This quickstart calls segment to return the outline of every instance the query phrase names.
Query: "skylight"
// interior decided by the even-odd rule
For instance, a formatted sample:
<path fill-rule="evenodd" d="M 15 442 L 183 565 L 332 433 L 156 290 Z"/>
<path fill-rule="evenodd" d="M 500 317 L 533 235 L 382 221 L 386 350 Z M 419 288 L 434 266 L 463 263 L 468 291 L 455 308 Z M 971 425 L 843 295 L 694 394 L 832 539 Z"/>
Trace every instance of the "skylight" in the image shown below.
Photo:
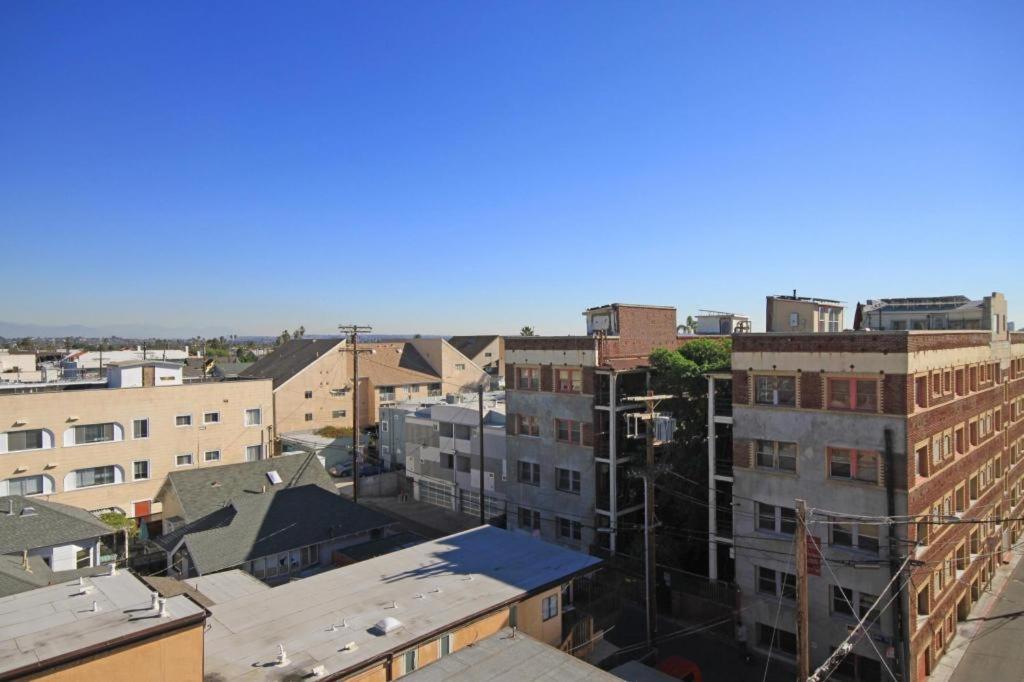
<path fill-rule="evenodd" d="M 276 485 L 282 483 L 283 480 L 279 473 L 275 470 L 271 470 L 266 474 L 271 484 Z"/>

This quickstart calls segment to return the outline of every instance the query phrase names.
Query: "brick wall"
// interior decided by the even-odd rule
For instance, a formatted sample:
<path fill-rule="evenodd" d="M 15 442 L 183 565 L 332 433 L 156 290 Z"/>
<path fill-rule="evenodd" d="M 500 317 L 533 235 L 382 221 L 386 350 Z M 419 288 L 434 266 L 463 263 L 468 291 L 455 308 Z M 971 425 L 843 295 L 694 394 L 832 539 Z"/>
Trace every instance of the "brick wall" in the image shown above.
<path fill-rule="evenodd" d="M 914 382 L 912 377 L 902 374 L 888 374 L 883 377 L 882 386 L 883 413 L 901 415 L 908 414 L 913 403 Z"/>
<path fill-rule="evenodd" d="M 675 349 L 678 345 L 676 334 L 676 310 L 671 308 L 652 308 L 623 306 L 617 308 L 619 332 L 618 338 L 610 338 L 602 343 L 602 352 L 606 358 L 641 356 L 647 356 L 656 348 Z"/>
<path fill-rule="evenodd" d="M 748 375 L 746 371 L 738 370 L 732 370 L 732 399 L 734 404 L 741 404 L 745 405 L 750 403 L 750 395 L 748 379 Z"/>
<path fill-rule="evenodd" d="M 808 409 L 823 409 L 823 381 L 821 373 L 811 372 L 804 372 L 799 375 L 800 387 L 800 407 Z"/>
<path fill-rule="evenodd" d="M 969 332 L 921 333 L 897 332 L 844 332 L 831 334 L 823 333 L 785 334 L 740 334 L 733 337 L 733 352 L 783 352 L 828 353 L 846 352 L 859 353 L 903 353 L 989 345 L 991 339 L 988 333 Z"/>
<path fill-rule="evenodd" d="M 594 350 L 596 346 L 596 341 L 594 337 L 587 336 L 569 337 L 556 337 L 546 336 L 526 337 L 519 336 L 515 337 L 507 337 L 505 341 L 505 350 L 521 350 L 525 351 L 538 350 Z"/>

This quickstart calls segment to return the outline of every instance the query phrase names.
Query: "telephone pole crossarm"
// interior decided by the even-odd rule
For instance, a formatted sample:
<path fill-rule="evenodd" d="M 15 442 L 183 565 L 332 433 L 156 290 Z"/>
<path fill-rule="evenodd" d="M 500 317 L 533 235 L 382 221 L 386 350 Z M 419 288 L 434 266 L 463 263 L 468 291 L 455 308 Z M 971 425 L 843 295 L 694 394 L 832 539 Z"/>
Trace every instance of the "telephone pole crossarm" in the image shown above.
<path fill-rule="evenodd" d="M 352 497 L 354 503 L 358 501 L 359 456 L 360 440 L 359 417 L 359 355 L 365 353 L 373 353 L 372 349 L 358 349 L 359 334 L 372 331 L 372 327 L 367 325 L 354 325 L 339 325 L 339 331 L 347 335 L 351 346 L 340 348 L 341 352 L 351 352 L 353 357 L 352 400 L 352 436 L 353 440 L 352 449 Z"/>

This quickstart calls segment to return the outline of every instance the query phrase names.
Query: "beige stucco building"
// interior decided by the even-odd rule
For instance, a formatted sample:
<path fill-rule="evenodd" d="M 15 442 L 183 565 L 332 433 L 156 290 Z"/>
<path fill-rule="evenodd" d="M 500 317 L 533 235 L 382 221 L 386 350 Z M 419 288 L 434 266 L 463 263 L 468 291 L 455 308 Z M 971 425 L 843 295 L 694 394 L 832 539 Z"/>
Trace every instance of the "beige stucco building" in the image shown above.
<path fill-rule="evenodd" d="M 160 510 L 152 500 L 168 472 L 190 468 L 215 466 L 265 457 L 273 437 L 273 404 L 270 380 L 232 380 L 183 383 L 179 363 L 147 361 L 111 365 L 107 384 L 67 382 L 41 388 L 0 391 L 0 495 L 41 495 L 46 499 L 90 510 L 118 509 L 132 516 L 144 516 Z"/>
<path fill-rule="evenodd" d="M 793 295 L 776 295 L 767 297 L 766 306 L 766 331 L 791 333 L 804 332 L 838 332 L 844 330 L 844 306 L 840 301 L 810 297 L 799 297 L 794 289 Z"/>

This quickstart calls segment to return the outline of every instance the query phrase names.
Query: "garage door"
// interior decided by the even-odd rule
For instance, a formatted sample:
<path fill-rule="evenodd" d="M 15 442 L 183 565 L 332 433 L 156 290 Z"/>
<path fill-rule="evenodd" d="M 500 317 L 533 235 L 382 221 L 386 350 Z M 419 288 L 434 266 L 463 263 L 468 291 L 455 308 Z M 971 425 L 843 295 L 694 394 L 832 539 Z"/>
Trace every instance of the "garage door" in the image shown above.
<path fill-rule="evenodd" d="M 419 500 L 423 502 L 448 509 L 452 509 L 452 491 L 451 486 L 441 483 L 421 479 L 418 481 L 419 491 Z"/>

